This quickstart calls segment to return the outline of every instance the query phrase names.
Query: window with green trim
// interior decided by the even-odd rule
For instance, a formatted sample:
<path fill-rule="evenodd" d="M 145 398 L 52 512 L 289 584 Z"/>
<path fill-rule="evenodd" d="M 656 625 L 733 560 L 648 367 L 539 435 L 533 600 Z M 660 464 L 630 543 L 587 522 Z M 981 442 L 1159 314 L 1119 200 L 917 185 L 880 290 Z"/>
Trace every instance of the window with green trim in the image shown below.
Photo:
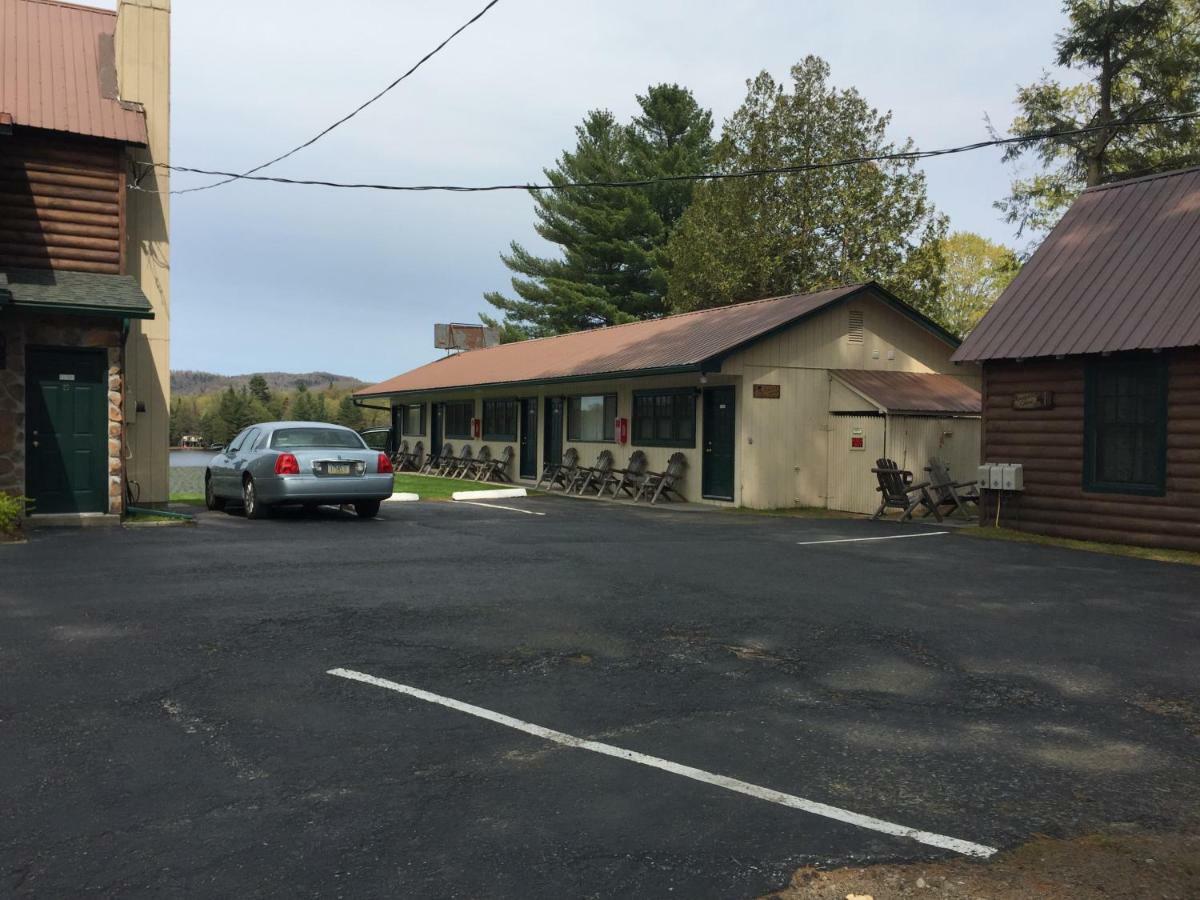
<path fill-rule="evenodd" d="M 614 440 L 614 423 L 617 413 L 617 395 L 612 393 L 600 395 L 581 395 L 567 398 L 567 437 L 569 441 L 592 442 L 610 442 Z"/>
<path fill-rule="evenodd" d="M 1088 364 L 1085 377 L 1085 435 L 1083 488 L 1088 491 L 1156 495 L 1165 494 L 1167 419 L 1167 364 L 1163 357 L 1099 359 Z"/>
<path fill-rule="evenodd" d="M 483 439 L 501 441 L 513 441 L 517 440 L 518 402 L 514 399 L 483 400 L 483 419 L 482 423 Z"/>
<path fill-rule="evenodd" d="M 475 405 L 473 400 L 448 402 L 444 404 L 444 434 L 445 438 L 466 439 L 472 439 L 472 421 L 474 417 Z"/>
<path fill-rule="evenodd" d="M 667 390 L 634 392 L 633 400 L 632 444 L 644 446 L 695 447 L 696 392 L 692 388 Z"/>
<path fill-rule="evenodd" d="M 425 436 L 425 403 L 407 404 L 397 408 L 399 418 L 402 436 Z"/>

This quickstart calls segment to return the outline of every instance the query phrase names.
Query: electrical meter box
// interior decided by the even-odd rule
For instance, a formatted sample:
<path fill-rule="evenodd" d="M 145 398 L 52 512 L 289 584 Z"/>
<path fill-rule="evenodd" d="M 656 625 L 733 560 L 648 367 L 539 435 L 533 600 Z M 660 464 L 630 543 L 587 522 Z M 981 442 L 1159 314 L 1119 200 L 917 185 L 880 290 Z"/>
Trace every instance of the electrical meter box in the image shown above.
<path fill-rule="evenodd" d="M 978 467 L 977 484 L 981 490 L 1014 491 L 1023 491 L 1023 464 L 1003 463 L 984 463 Z"/>

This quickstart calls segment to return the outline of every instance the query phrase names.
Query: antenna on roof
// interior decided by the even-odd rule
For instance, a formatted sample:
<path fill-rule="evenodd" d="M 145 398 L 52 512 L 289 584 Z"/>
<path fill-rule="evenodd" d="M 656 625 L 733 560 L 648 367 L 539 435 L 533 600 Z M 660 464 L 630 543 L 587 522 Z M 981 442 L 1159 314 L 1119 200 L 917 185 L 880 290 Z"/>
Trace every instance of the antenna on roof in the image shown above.
<path fill-rule="evenodd" d="M 435 324 L 434 342 L 437 349 L 445 349 L 449 353 L 462 352 L 493 347 L 499 345 L 499 334 L 498 329 L 477 324 L 450 323 L 446 324 Z"/>

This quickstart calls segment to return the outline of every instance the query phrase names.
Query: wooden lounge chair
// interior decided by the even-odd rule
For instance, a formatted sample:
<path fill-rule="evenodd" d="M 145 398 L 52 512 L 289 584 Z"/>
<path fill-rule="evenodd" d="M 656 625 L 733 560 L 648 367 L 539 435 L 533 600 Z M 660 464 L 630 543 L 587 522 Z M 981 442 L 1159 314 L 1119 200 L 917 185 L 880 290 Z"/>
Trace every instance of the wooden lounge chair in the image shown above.
<path fill-rule="evenodd" d="M 669 458 L 667 469 L 661 473 L 648 472 L 642 481 L 634 498 L 635 502 L 643 498 L 649 499 L 650 503 L 654 504 L 661 498 L 683 501 L 686 499 L 676 489 L 677 483 L 682 479 L 687 467 L 687 457 L 681 452 L 676 452 Z"/>
<path fill-rule="evenodd" d="M 425 463 L 425 451 L 423 441 L 417 441 L 411 452 L 408 456 L 404 466 L 405 470 L 416 471 L 420 471 Z"/>
<path fill-rule="evenodd" d="M 636 495 L 648 467 L 648 459 L 643 450 L 636 450 L 631 455 L 626 467 L 622 469 L 612 469 L 601 481 L 598 492 L 598 496 L 603 496 L 605 491 L 611 487 L 613 498 L 619 497 L 623 491 L 632 497 Z"/>
<path fill-rule="evenodd" d="M 941 522 L 942 516 L 929 492 L 930 482 L 913 483 L 913 472 L 900 469 L 893 460 L 882 458 L 877 460 L 877 465 L 871 471 L 876 474 L 878 482 L 877 491 L 881 493 L 881 504 L 872 518 L 879 519 L 889 507 L 903 510 L 901 521 L 911 520 L 914 511 L 923 506 Z"/>
<path fill-rule="evenodd" d="M 485 463 L 477 467 L 475 481 L 494 481 L 511 483 L 511 478 L 508 473 L 514 454 L 513 447 L 510 445 L 505 447 L 500 457 L 490 459 Z"/>
<path fill-rule="evenodd" d="M 552 490 L 556 483 L 565 489 L 569 481 L 573 476 L 578 464 L 578 451 L 574 448 L 568 448 L 564 453 L 560 462 L 556 463 L 550 462 L 544 467 L 542 475 L 535 486 L 540 488 L 543 482 L 547 482 L 547 490 Z"/>
<path fill-rule="evenodd" d="M 470 445 L 464 445 L 458 458 L 453 460 L 447 472 L 447 477 L 456 478 L 460 478 L 472 464 L 473 460 L 473 452 Z"/>
<path fill-rule="evenodd" d="M 394 471 L 401 471 L 406 465 L 410 454 L 408 442 L 403 439 L 391 456 L 391 460 Z"/>
<path fill-rule="evenodd" d="M 594 466 L 581 466 L 575 469 L 575 474 L 571 476 L 570 484 L 565 487 L 566 492 L 574 491 L 582 496 L 583 493 L 600 484 L 600 479 L 612 470 L 612 450 L 601 450 Z"/>
<path fill-rule="evenodd" d="M 454 450 L 452 444 L 448 443 L 444 443 L 439 454 L 435 456 L 431 455 L 430 463 L 427 469 L 428 474 L 435 475 L 441 475 L 443 471 L 450 466 L 455 458 Z"/>
<path fill-rule="evenodd" d="M 473 460 L 468 461 L 465 465 L 461 467 L 457 477 L 472 480 L 478 480 L 478 474 L 482 467 L 491 462 L 491 453 L 490 446 L 486 445 L 482 445 Z"/>
<path fill-rule="evenodd" d="M 930 490 L 937 508 L 949 507 L 951 514 L 959 510 L 965 516 L 972 516 L 967 504 L 974 504 L 977 513 L 980 499 L 977 483 L 973 481 L 965 482 L 955 482 L 951 476 L 948 464 L 936 457 L 931 457 L 925 471 L 929 473 L 930 481 Z"/>

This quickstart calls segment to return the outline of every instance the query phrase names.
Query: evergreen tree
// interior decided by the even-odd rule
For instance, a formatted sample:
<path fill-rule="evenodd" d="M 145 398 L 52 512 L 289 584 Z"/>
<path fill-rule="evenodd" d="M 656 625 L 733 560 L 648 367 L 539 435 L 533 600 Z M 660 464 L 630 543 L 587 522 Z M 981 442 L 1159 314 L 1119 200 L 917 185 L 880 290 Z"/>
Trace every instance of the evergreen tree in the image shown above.
<path fill-rule="evenodd" d="M 938 295 L 943 264 L 939 247 L 947 224 L 927 198 L 925 179 L 912 162 L 897 160 L 809 171 L 793 175 L 761 176 L 714 181 L 697 186 L 693 201 L 680 220 L 668 247 L 671 260 L 668 300 L 673 311 L 698 309 L 876 279 L 919 308 L 930 308 Z M 898 146 L 886 139 L 891 114 L 878 114 L 855 89 L 839 90 L 828 83 L 829 66 L 812 55 L 792 68 L 790 91 L 765 72 L 748 82 L 747 99 L 726 123 L 716 150 L 716 169 L 726 172 L 813 163 L 828 160 L 886 154 L 912 148 L 911 141 Z"/>
<path fill-rule="evenodd" d="M 1021 111 L 1012 126 L 1016 136 L 1100 126 L 1095 132 L 1013 145 L 1005 154 L 1008 161 L 1032 151 L 1044 170 L 1030 178 L 1014 180 L 1010 197 L 996 204 L 1008 221 L 1040 233 L 1052 226 L 1084 187 L 1200 163 L 1200 124 L 1191 119 L 1149 126 L 1121 127 L 1130 121 L 1192 112 L 1200 106 L 1200 0 L 1068 0 L 1062 5 L 1070 20 L 1067 29 L 1056 38 L 1056 64 L 1088 73 L 1085 82 L 1065 82 L 1046 74 L 1036 83 L 1018 89 L 1017 101 Z"/>
<path fill-rule="evenodd" d="M 255 374 L 250 378 L 248 386 L 250 394 L 261 403 L 265 406 L 270 404 L 272 397 L 266 380 L 264 376 L 260 374 Z"/>
<path fill-rule="evenodd" d="M 357 430 L 364 427 L 364 410 L 355 403 L 351 395 L 347 394 L 340 400 L 335 418 L 336 423 Z"/>
<path fill-rule="evenodd" d="M 317 421 L 320 417 L 315 404 L 313 395 L 309 392 L 307 386 L 302 383 L 298 383 L 296 396 L 291 406 L 290 414 L 295 421 Z"/>
<path fill-rule="evenodd" d="M 658 317 L 665 314 L 666 273 L 664 249 L 672 228 L 691 197 L 691 183 L 640 188 L 573 187 L 533 193 L 538 235 L 561 248 L 560 258 L 537 257 L 515 241 L 502 259 L 515 274 L 512 284 L 517 297 L 511 299 L 496 291 L 485 294 L 486 301 L 503 314 L 503 322 L 483 315 L 484 323 L 500 327 L 502 340 L 541 336 Z M 625 127 L 607 110 L 593 110 L 576 129 L 576 148 L 563 153 L 555 167 L 544 172 L 554 186 L 593 181 L 621 181 L 704 170 L 711 150 L 712 115 L 699 107 L 691 93 L 678 85 L 657 85 L 638 98 L 641 114 Z"/>

